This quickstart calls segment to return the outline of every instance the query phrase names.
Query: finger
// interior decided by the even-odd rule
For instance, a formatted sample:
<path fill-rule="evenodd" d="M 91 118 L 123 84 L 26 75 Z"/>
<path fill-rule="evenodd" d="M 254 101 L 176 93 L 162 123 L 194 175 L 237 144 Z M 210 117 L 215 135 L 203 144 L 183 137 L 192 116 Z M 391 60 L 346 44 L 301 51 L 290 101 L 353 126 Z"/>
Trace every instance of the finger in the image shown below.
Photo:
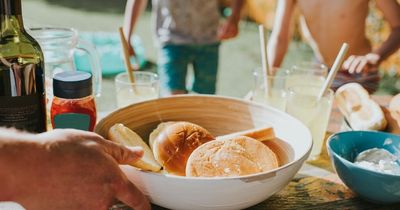
<path fill-rule="evenodd" d="M 224 39 L 230 39 L 236 36 L 237 33 L 236 32 L 234 27 L 230 26 L 228 26 L 225 33 Z"/>
<path fill-rule="evenodd" d="M 96 133 L 92 132 L 85 131 L 81 130 L 73 129 L 56 129 L 55 132 L 59 132 L 64 134 L 65 135 L 66 135 L 81 139 L 82 140 L 94 140 L 96 141 L 100 139 L 103 139 L 103 137 L 102 137 Z"/>
<path fill-rule="evenodd" d="M 218 30 L 218 38 L 221 39 L 225 39 L 227 32 L 228 28 L 226 24 L 224 24 L 220 26 Z"/>
<path fill-rule="evenodd" d="M 355 73 L 356 68 L 361 61 L 362 59 L 362 57 L 356 57 L 351 64 L 349 68 L 349 73 L 353 74 L 354 73 Z"/>
<path fill-rule="evenodd" d="M 223 40 L 225 38 L 226 34 L 225 30 L 220 30 L 218 33 L 218 38 L 219 40 Z"/>
<path fill-rule="evenodd" d="M 136 53 L 134 47 L 131 45 L 129 45 L 129 50 L 130 56 L 136 56 Z"/>
<path fill-rule="evenodd" d="M 342 68 L 348 70 L 350 66 L 350 65 L 353 61 L 355 57 L 355 56 L 352 55 L 348 57 L 348 60 L 347 58 L 345 62 L 344 62 L 342 67 L 344 67 Z"/>
<path fill-rule="evenodd" d="M 361 73 L 366 67 L 367 62 L 368 62 L 366 58 L 362 58 L 360 62 L 357 66 L 355 70 L 356 73 Z"/>
<path fill-rule="evenodd" d="M 104 141 L 100 143 L 104 152 L 105 152 L 115 159 L 119 164 L 127 164 L 138 161 L 139 159 L 143 157 L 144 152 L 142 148 L 140 147 L 126 147 L 122 145 L 120 145 L 110 141 L 104 140 Z"/>
<path fill-rule="evenodd" d="M 150 204 L 148 200 L 144 195 L 142 192 L 140 192 L 138 188 L 130 182 L 126 181 L 123 185 L 118 188 L 116 194 L 116 198 L 125 204 L 129 206 L 135 210 L 150 210 L 151 208 Z"/>

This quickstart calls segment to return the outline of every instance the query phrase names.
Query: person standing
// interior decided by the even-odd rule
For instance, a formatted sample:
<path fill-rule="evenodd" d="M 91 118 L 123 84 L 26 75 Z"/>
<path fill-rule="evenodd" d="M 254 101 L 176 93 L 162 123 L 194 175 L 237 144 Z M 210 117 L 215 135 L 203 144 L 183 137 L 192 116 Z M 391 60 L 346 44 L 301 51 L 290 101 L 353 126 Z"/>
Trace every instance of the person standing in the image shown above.
<path fill-rule="evenodd" d="M 274 67 L 280 66 L 287 51 L 290 39 L 290 25 L 295 8 L 298 8 L 301 16 L 300 23 L 303 34 L 305 38 L 312 48 L 318 61 L 331 67 L 342 43 L 347 42 L 350 46 L 348 55 L 342 67 L 342 71 L 339 71 L 333 84 L 333 90 L 346 83 L 353 82 L 357 82 L 364 86 L 371 93 L 377 90 L 380 79 L 378 73 L 379 64 L 399 49 L 400 45 L 400 6 L 397 0 L 376 0 L 377 7 L 383 14 L 391 29 L 391 33 L 383 43 L 374 50 L 366 36 L 366 20 L 369 10 L 369 0 L 337 0 L 333 1 L 329 0 L 278 0 L 278 4 L 274 26 L 268 46 L 269 58 L 270 64 Z"/>
<path fill-rule="evenodd" d="M 203 94 L 215 94 L 216 88 L 220 41 L 232 38 L 238 35 L 238 25 L 240 18 L 240 12 L 245 0 L 232 0 L 232 13 L 224 23 L 220 22 L 219 6 L 217 0 L 152 0 L 152 9 L 157 45 L 159 49 L 158 67 L 163 95 L 183 94 L 192 91 Z M 128 0 L 125 11 L 124 30 L 125 35 L 129 43 L 133 31 L 139 16 L 147 4 L 147 0 Z M 190 90 L 186 90 L 186 77 L 189 64 L 192 65 L 194 70 L 194 83 Z M 132 46 L 130 46 L 130 53 L 134 56 L 134 51 Z"/>

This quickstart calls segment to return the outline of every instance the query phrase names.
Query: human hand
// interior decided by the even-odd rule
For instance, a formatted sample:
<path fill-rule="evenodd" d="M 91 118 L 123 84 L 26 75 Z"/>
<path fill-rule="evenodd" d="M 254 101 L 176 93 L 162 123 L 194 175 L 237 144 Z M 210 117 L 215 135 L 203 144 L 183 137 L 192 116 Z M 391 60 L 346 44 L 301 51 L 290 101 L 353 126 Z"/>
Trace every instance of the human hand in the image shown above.
<path fill-rule="evenodd" d="M 11 166 L 8 172 L 13 192 L 12 200 L 21 204 L 27 209 L 57 209 L 61 210 L 74 209 L 92 209 L 107 210 L 117 199 L 135 209 L 142 210 L 151 209 L 148 200 L 125 176 L 117 164 L 127 164 L 140 158 L 143 154 L 143 150 L 138 147 L 124 147 L 107 140 L 94 133 L 68 129 L 63 129 L 35 135 L 28 146 L 17 147 L 17 153 L 8 161 Z"/>
<path fill-rule="evenodd" d="M 238 34 L 239 33 L 238 28 L 238 22 L 240 21 L 233 18 L 230 18 L 220 26 L 218 30 L 218 34 L 217 35 L 219 40 L 225 40 L 236 37 Z"/>
<path fill-rule="evenodd" d="M 364 72 L 362 73 L 367 73 L 371 71 L 376 71 L 380 57 L 378 54 L 372 53 L 368 53 L 368 54 L 361 56 L 353 55 L 349 56 L 347 60 L 343 63 L 343 69 L 348 71 L 351 74 L 357 73 L 358 74 Z"/>
<path fill-rule="evenodd" d="M 136 53 L 133 46 L 129 43 L 128 44 L 128 52 L 131 57 L 134 56 L 132 57 L 136 57 Z"/>
<path fill-rule="evenodd" d="M 125 42 L 125 43 L 127 46 L 128 52 L 130 57 L 131 56 L 136 56 L 136 54 L 134 48 L 131 43 L 131 38 L 128 32 L 124 31 L 124 37 L 125 39 L 120 41 L 124 42 Z"/>

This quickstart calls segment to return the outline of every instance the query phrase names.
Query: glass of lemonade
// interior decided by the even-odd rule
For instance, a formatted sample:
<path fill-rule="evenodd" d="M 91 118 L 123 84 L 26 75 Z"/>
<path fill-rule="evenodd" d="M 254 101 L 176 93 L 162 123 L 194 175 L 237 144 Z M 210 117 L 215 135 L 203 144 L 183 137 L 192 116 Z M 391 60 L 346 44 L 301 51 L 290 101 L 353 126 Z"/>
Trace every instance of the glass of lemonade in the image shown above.
<path fill-rule="evenodd" d="M 155 99 L 159 97 L 159 79 L 157 74 L 149 72 L 136 71 L 132 73 L 134 74 L 135 82 L 133 83 L 130 82 L 129 77 L 127 73 L 121 73 L 116 76 L 115 81 L 117 104 L 118 108 L 124 107 L 128 105 L 148 100 Z"/>
<path fill-rule="evenodd" d="M 253 101 L 271 106 L 280 110 L 285 111 L 286 99 L 286 75 L 278 76 L 267 76 L 268 91 L 265 90 L 264 78 L 262 74 L 262 69 L 258 67 L 253 73 L 255 81 L 255 85 L 253 89 Z"/>
<path fill-rule="evenodd" d="M 286 82 L 287 87 L 289 87 L 299 85 L 308 85 L 310 84 L 322 87 L 328 72 L 328 68 L 325 65 L 313 62 L 301 62 L 301 63 L 294 65 L 291 69 L 281 73 L 281 74 L 285 74 L 288 75 L 287 78 L 287 84 Z"/>
<path fill-rule="evenodd" d="M 313 141 L 313 146 L 310 157 L 311 159 L 317 157 L 321 152 L 329 120 L 332 107 L 333 97 L 333 91 L 329 89 L 326 94 L 322 96 L 319 101 L 317 98 L 321 90 L 321 86 L 309 85 L 301 85 L 299 86 L 293 86 L 288 89 L 287 94 L 286 112 L 296 118 L 303 122 L 310 130 L 312 135 Z"/>

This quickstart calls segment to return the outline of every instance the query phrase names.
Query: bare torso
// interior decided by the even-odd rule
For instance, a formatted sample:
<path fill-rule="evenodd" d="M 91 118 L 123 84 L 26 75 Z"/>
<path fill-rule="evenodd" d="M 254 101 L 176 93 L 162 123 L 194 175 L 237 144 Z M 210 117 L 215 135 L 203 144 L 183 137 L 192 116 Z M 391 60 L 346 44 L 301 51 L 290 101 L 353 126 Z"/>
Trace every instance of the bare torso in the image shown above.
<path fill-rule="evenodd" d="M 303 17 L 301 18 L 303 34 L 314 50 L 318 59 L 330 66 L 332 65 L 337 54 L 343 42 L 347 42 L 350 47 L 347 55 L 363 55 L 369 53 L 371 50 L 371 46 L 365 34 L 365 24 L 368 13 L 368 4 L 369 0 L 297 0 L 297 5 Z"/>

